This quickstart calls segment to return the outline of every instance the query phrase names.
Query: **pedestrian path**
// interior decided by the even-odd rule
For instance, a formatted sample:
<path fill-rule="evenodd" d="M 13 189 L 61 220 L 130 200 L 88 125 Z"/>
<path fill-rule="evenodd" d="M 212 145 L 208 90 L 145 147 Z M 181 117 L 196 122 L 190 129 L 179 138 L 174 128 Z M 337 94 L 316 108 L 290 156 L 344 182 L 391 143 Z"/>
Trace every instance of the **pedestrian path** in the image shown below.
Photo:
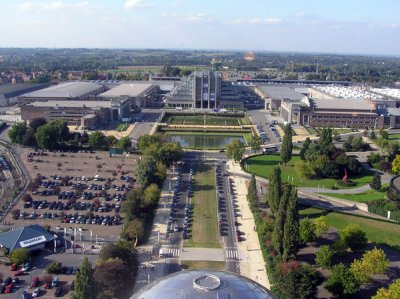
<path fill-rule="evenodd" d="M 180 256 L 180 252 L 181 252 L 180 248 L 170 248 L 172 247 L 168 248 L 167 247 L 166 252 L 168 257 L 178 257 Z"/>

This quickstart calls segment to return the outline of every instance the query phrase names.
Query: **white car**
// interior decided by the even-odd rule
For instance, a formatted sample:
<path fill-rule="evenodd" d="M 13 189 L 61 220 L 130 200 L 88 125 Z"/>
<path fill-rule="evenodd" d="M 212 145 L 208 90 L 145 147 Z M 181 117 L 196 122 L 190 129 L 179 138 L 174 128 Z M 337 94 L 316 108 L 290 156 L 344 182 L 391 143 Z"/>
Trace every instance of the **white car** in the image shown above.
<path fill-rule="evenodd" d="M 33 299 L 34 298 L 38 297 L 41 291 L 41 289 L 39 288 L 35 288 L 32 294 Z"/>

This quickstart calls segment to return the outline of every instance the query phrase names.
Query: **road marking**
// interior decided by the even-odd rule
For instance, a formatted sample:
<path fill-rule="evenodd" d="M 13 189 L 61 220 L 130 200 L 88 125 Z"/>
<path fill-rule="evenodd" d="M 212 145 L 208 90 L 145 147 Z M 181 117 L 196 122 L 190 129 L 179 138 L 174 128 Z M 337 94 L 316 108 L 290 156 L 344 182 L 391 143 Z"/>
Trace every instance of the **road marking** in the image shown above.
<path fill-rule="evenodd" d="M 238 258 L 238 251 L 236 250 L 226 250 L 226 259 L 229 260 L 237 260 Z"/>

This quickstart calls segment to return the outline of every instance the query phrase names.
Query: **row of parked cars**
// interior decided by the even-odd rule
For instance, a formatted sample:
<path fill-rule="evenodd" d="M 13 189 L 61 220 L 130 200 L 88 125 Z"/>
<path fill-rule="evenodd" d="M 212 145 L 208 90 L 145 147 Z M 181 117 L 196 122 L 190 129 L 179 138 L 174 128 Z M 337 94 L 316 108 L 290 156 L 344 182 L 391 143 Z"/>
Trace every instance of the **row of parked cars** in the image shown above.
<path fill-rule="evenodd" d="M 85 210 L 93 212 L 109 212 L 113 210 L 118 213 L 122 205 L 118 202 L 116 203 L 112 203 L 102 202 L 104 203 L 96 202 L 76 202 L 70 201 L 66 203 L 60 202 L 62 201 L 47 202 L 47 200 L 43 200 L 41 201 L 33 201 L 27 202 L 23 205 L 24 209 L 31 208 L 35 210 L 41 210 L 45 209 L 62 211 L 67 210 Z"/>
<path fill-rule="evenodd" d="M 258 125 L 256 126 L 259 133 L 260 137 L 262 140 L 265 145 L 268 141 L 268 139 L 267 135 L 261 125 Z"/>
<path fill-rule="evenodd" d="M 279 133 L 275 127 L 275 126 L 274 124 L 270 124 L 269 126 L 272 132 L 276 138 L 280 141 L 281 137 Z"/>
<path fill-rule="evenodd" d="M 226 208 L 226 201 L 224 197 L 223 184 L 223 180 L 222 167 L 219 163 L 216 167 L 216 175 L 215 173 L 216 179 L 217 192 L 218 204 L 218 213 L 219 231 L 221 236 L 225 236 L 227 235 L 226 226 L 227 228 Z"/>
<path fill-rule="evenodd" d="M 184 210 L 184 220 L 183 235 L 183 239 L 189 239 L 191 236 L 190 231 L 191 233 L 192 218 L 193 208 L 189 200 L 186 204 Z M 188 191 L 188 200 L 193 197 L 193 178 L 194 170 L 193 166 L 190 166 L 189 172 Z"/>
<path fill-rule="evenodd" d="M 237 203 L 236 193 L 234 180 L 231 178 L 229 178 L 229 185 L 232 201 L 233 209 L 235 218 L 236 218 L 235 224 L 236 230 L 236 237 L 238 242 L 244 241 L 243 235 L 244 233 L 239 230 L 239 225 L 240 225 L 237 219 L 240 215 L 239 211 L 239 207 Z"/>
<path fill-rule="evenodd" d="M 10 168 L 8 162 L 4 156 L 2 155 L 0 155 L 0 168 L 3 170 L 10 170 Z"/>
<path fill-rule="evenodd" d="M 171 208 L 167 225 L 167 232 L 168 236 L 172 232 L 180 230 L 177 224 L 177 215 L 180 205 L 181 192 L 182 180 L 182 170 L 181 166 L 178 170 L 177 179 L 176 183 L 174 187 L 173 200 L 172 198 Z"/>

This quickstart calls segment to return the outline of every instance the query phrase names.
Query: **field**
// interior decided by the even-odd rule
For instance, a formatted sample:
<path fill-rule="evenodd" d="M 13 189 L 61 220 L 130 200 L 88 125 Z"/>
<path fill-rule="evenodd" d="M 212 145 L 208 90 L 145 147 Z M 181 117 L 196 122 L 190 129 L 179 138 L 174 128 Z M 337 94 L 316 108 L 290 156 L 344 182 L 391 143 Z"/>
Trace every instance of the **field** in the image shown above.
<path fill-rule="evenodd" d="M 247 172 L 266 178 L 270 174 L 274 167 L 279 166 L 282 172 L 282 178 L 283 182 L 290 181 L 293 185 L 301 187 L 317 187 L 329 189 L 336 186 L 339 189 L 346 189 L 359 187 L 370 183 L 373 177 L 370 172 L 363 175 L 358 177 L 349 177 L 356 184 L 351 187 L 347 187 L 336 185 L 337 180 L 333 179 L 320 179 L 316 180 L 308 179 L 301 179 L 295 170 L 294 164 L 300 160 L 300 156 L 293 156 L 291 160 L 285 165 L 282 163 L 279 155 L 261 155 L 259 156 L 252 157 L 246 160 L 247 164 Z"/>
<path fill-rule="evenodd" d="M 386 193 L 386 191 L 382 191 L 370 190 L 369 191 L 361 193 L 352 194 L 348 194 L 328 193 L 320 193 L 320 194 L 332 197 L 353 201 L 364 203 L 368 203 L 368 202 L 380 199 L 385 199 Z M 388 186 L 388 184 L 384 184 L 386 185 L 383 185 L 384 190 L 386 190 L 385 186 Z"/>
<path fill-rule="evenodd" d="M 193 269 L 201 269 L 199 270 L 208 269 L 221 270 L 221 271 L 225 270 L 225 263 L 220 261 L 182 261 L 181 264 L 182 269 L 190 270 Z"/>
<path fill-rule="evenodd" d="M 247 118 L 243 117 L 227 117 L 223 116 L 201 115 L 180 115 L 166 114 L 162 122 L 170 124 L 189 125 L 203 125 L 226 126 L 234 126 L 247 125 L 251 123 Z"/>
<path fill-rule="evenodd" d="M 391 223 L 367 218 L 363 217 L 339 213 L 321 209 L 305 207 L 298 212 L 304 217 L 315 218 L 324 215 L 327 217 L 328 223 L 331 226 L 337 229 L 342 229 L 346 226 L 352 224 L 357 224 L 365 232 L 367 236 L 369 241 L 381 244 L 385 244 L 396 247 L 400 246 L 400 224 Z"/>
<path fill-rule="evenodd" d="M 217 204 L 215 186 L 215 170 L 211 165 L 205 164 L 198 164 L 195 168 L 195 173 L 193 177 L 194 181 L 193 186 L 194 196 L 192 202 L 194 209 L 192 237 L 184 243 L 184 246 L 190 247 L 218 248 L 221 246 L 218 238 L 217 215 Z"/>

